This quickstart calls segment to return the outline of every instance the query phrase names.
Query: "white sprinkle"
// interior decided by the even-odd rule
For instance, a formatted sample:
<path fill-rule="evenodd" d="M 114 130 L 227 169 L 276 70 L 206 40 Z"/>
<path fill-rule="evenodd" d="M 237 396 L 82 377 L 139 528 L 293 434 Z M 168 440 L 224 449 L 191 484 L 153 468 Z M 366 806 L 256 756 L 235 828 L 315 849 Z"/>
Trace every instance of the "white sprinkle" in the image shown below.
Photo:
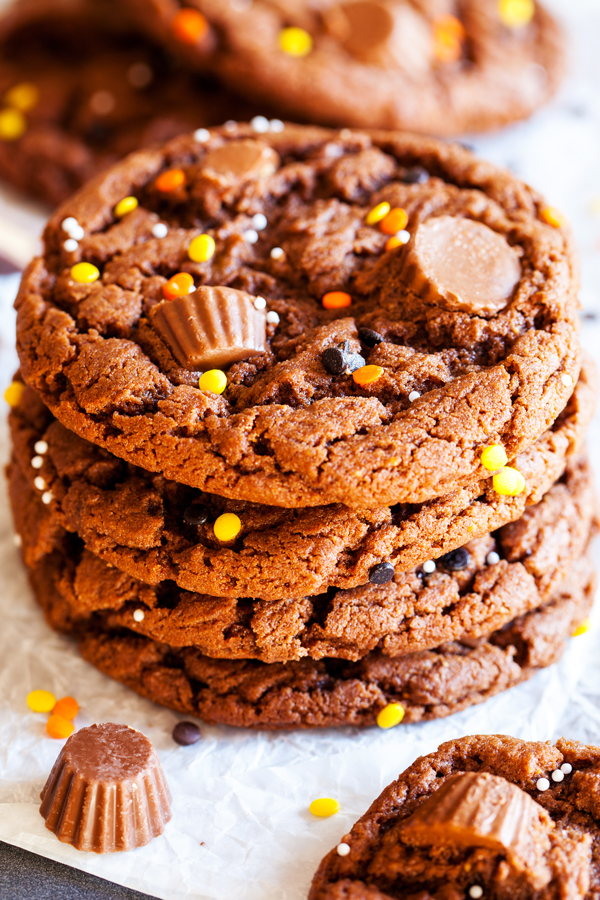
<path fill-rule="evenodd" d="M 244 231 L 242 236 L 246 242 L 253 244 L 257 242 L 259 238 L 257 231 L 253 229 L 249 229 Z"/>
<path fill-rule="evenodd" d="M 270 125 L 269 121 L 266 117 L 262 116 L 256 116 L 251 120 L 250 124 L 253 130 L 258 133 L 265 133 L 269 131 Z"/>
<path fill-rule="evenodd" d="M 199 128 L 194 132 L 193 137 L 196 142 L 201 143 L 206 143 L 210 138 L 210 132 L 205 128 Z"/>
<path fill-rule="evenodd" d="M 35 453 L 43 455 L 48 451 L 48 446 L 47 442 L 43 440 L 40 440 L 35 443 L 34 447 Z"/>
<path fill-rule="evenodd" d="M 483 895 L 483 891 L 482 887 L 478 885 L 475 885 L 470 888 L 468 892 L 470 897 L 474 900 L 479 900 Z"/>
<path fill-rule="evenodd" d="M 18 547 L 22 546 L 22 539 L 20 534 L 16 533 L 15 533 L 13 537 L 13 541 L 15 546 Z"/>
<path fill-rule="evenodd" d="M 34 480 L 34 484 L 35 488 L 41 491 L 45 490 L 46 486 L 46 483 L 43 477 L 39 476 L 36 476 Z"/>
<path fill-rule="evenodd" d="M 560 766 L 560 770 L 565 774 L 570 774 L 572 771 L 572 765 L 569 763 L 564 763 Z"/>
<path fill-rule="evenodd" d="M 565 373 L 561 375 L 561 380 L 562 384 L 566 387 L 572 386 L 573 382 L 572 378 L 569 374 Z"/>
<path fill-rule="evenodd" d="M 272 259 L 276 260 L 280 259 L 285 255 L 285 251 L 280 247 L 276 247 L 271 250 L 270 255 Z"/>
<path fill-rule="evenodd" d="M 232 131 L 232 130 L 236 129 L 238 124 L 236 120 L 227 120 L 224 124 L 224 128 L 228 131 Z"/>
<path fill-rule="evenodd" d="M 113 94 L 106 90 L 99 90 L 92 95 L 89 101 L 89 106 L 93 113 L 99 116 L 107 115 L 113 111 L 116 104 L 116 100 Z"/>
<path fill-rule="evenodd" d="M 422 564 L 422 568 L 425 573 L 429 574 L 433 573 L 436 569 L 436 563 L 432 560 L 427 560 Z"/>
<path fill-rule="evenodd" d="M 67 217 L 62 221 L 61 226 L 63 230 L 69 234 L 71 234 L 71 231 L 75 228 L 80 228 L 78 221 L 73 217 Z"/>
<path fill-rule="evenodd" d="M 268 311 L 266 317 L 267 323 L 272 324 L 277 324 L 280 322 L 280 318 L 276 311 Z"/>
<path fill-rule="evenodd" d="M 411 236 L 409 232 L 405 230 L 401 230 L 394 235 L 402 244 L 406 244 L 410 240 L 410 236 Z"/>
<path fill-rule="evenodd" d="M 44 461 L 42 456 L 37 455 L 32 458 L 31 462 L 31 466 L 35 469 L 40 469 L 42 466 Z"/>
<path fill-rule="evenodd" d="M 133 87 L 141 89 L 148 86 L 153 80 L 154 75 L 152 69 L 147 63 L 141 61 L 131 65 L 127 71 L 127 77 L 129 82 Z"/>
<path fill-rule="evenodd" d="M 555 782 L 562 782 L 564 779 L 564 774 L 560 769 L 556 769 L 558 770 L 553 771 L 551 775 L 552 780 Z"/>
<path fill-rule="evenodd" d="M 66 252 L 73 252 L 77 250 L 79 245 L 77 240 L 73 238 L 69 238 L 64 242 L 63 246 Z"/>
<path fill-rule="evenodd" d="M 279 119 L 272 119 L 269 124 L 271 132 L 275 133 L 279 133 L 283 131 L 285 126 L 283 122 Z"/>
<path fill-rule="evenodd" d="M 493 565 L 497 564 L 500 560 L 499 554 L 495 551 L 491 551 L 487 556 L 486 561 L 488 565 Z"/>
<path fill-rule="evenodd" d="M 78 241 L 84 238 L 85 234 L 84 230 L 79 224 L 78 226 L 74 226 L 70 232 L 70 236 L 74 239 Z"/>
<path fill-rule="evenodd" d="M 160 239 L 165 238 L 168 232 L 168 228 L 166 224 L 159 222 L 153 226 L 152 231 L 153 236 Z"/>
<path fill-rule="evenodd" d="M 338 845 L 336 849 L 339 856 L 345 857 L 345 856 L 349 855 L 351 847 L 347 843 L 343 842 Z"/>
<path fill-rule="evenodd" d="M 340 138 L 343 140 L 347 140 L 351 139 L 352 135 L 352 133 L 349 129 L 345 128 L 340 131 Z"/>
<path fill-rule="evenodd" d="M 195 292 L 196 291 L 196 287 L 195 284 L 192 284 L 188 289 L 188 293 L 191 294 Z"/>
<path fill-rule="evenodd" d="M 266 306 L 266 302 L 265 298 L 259 296 L 254 299 L 254 305 L 255 309 L 260 310 L 264 310 Z"/>
<path fill-rule="evenodd" d="M 536 783 L 536 787 L 539 791 L 543 792 L 549 789 L 550 783 L 548 779 L 544 777 L 540 777 Z"/>
<path fill-rule="evenodd" d="M 42 502 L 46 505 L 50 504 L 51 500 L 53 499 L 53 495 L 51 491 L 47 491 L 42 494 L 41 498 Z"/>
<path fill-rule="evenodd" d="M 421 394 L 418 391 L 414 390 L 410 393 L 408 398 L 410 402 L 414 402 L 416 399 L 420 398 Z"/>
<path fill-rule="evenodd" d="M 252 219 L 252 224 L 255 230 L 258 231 L 264 230 L 267 226 L 268 222 L 266 217 L 263 213 L 259 213 L 254 215 Z"/>
<path fill-rule="evenodd" d="M 144 620 L 145 616 L 144 610 L 140 609 L 136 609 L 133 613 L 133 618 L 136 622 L 140 622 Z"/>

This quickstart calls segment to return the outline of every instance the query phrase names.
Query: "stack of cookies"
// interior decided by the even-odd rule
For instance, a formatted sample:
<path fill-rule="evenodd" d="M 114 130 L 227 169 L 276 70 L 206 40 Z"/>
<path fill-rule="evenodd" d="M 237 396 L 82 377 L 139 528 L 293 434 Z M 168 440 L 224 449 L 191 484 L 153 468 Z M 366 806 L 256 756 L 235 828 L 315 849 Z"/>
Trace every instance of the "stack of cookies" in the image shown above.
<path fill-rule="evenodd" d="M 89 183 L 56 211 L 45 228 L 43 256 L 30 263 L 17 298 L 20 372 L 8 392 L 13 449 L 8 475 L 16 529 L 34 589 L 51 626 L 76 637 L 85 659 L 147 698 L 213 723 L 272 728 L 414 722 L 449 715 L 520 683 L 559 658 L 571 636 L 584 628 L 592 601 L 593 573 L 586 551 L 595 525 L 594 497 L 583 442 L 596 397 L 593 369 L 581 355 L 577 330 L 577 284 L 570 235 L 558 212 L 527 186 L 458 145 L 399 133 L 231 124 L 174 139 L 161 148 L 138 151 Z"/>

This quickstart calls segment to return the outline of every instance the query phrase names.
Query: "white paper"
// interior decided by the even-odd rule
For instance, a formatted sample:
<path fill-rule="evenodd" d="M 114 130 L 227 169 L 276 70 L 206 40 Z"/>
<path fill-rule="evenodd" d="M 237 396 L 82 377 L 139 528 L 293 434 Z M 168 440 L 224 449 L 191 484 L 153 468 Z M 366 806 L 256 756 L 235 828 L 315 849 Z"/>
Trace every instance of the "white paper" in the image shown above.
<path fill-rule="evenodd" d="M 561 735 L 600 744 L 600 609 L 594 614 L 592 631 L 572 641 L 561 663 L 520 686 L 449 719 L 385 731 L 349 729 L 271 734 L 202 726 L 203 740 L 192 748 L 177 747 L 169 736 L 178 716 L 141 699 L 84 663 L 70 641 L 48 630 L 34 602 L 14 543 L 4 492 L 0 504 L 0 839 L 166 900 L 179 898 L 245 900 L 302 900 L 321 857 L 337 842 L 389 782 L 419 755 L 434 750 L 442 741 L 470 733 L 506 733 L 529 739 L 552 739 Z M 164 835 L 147 847 L 130 853 L 100 856 L 78 852 L 49 834 L 38 811 L 39 793 L 62 743 L 46 737 L 44 716 L 31 713 L 24 702 L 28 691 L 37 688 L 49 689 L 58 696 L 74 694 L 81 706 L 77 727 L 104 721 L 125 722 L 145 732 L 157 746 L 173 795 L 173 818 Z M 597 51 L 600 19 L 598 0 L 557 0 L 552 5 L 565 17 L 573 34 L 575 74 L 556 102 L 531 121 L 491 137 L 472 141 L 479 153 L 511 168 L 572 219 L 582 254 L 582 301 L 586 310 L 600 310 L 600 55 Z M 4 388 L 16 366 L 12 302 L 17 280 L 0 278 L 0 379 Z M 335 796 L 342 806 L 339 815 L 319 821 L 308 813 L 308 803 L 319 796 Z M 10 221 L 21 223 L 31 241 L 37 237 L 39 220 L 13 205 Z M 598 357 L 600 322 L 584 322 L 583 341 Z M 590 447 L 600 472 L 599 428 L 597 419 L 590 435 Z M 4 414 L 0 423 L 3 453 L 8 453 Z M 0 256 L 4 230 L 0 200 Z"/>

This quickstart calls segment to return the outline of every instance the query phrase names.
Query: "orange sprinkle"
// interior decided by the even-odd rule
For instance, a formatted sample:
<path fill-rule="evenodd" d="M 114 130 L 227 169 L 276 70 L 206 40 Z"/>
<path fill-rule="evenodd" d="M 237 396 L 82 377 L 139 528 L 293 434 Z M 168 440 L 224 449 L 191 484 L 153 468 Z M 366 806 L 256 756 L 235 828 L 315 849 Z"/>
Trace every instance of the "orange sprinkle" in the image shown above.
<path fill-rule="evenodd" d="M 186 180 L 185 172 L 181 169 L 173 169 L 161 173 L 156 180 L 155 184 L 157 189 L 162 192 L 168 193 L 183 185 Z"/>
<path fill-rule="evenodd" d="M 463 45 L 466 35 L 464 27 L 458 18 L 452 15 L 447 15 L 437 18 L 433 25 L 433 51 L 436 58 L 441 62 L 447 63 L 459 60 L 462 55 Z"/>
<path fill-rule="evenodd" d="M 384 371 L 382 367 L 375 365 L 366 365 L 356 370 L 352 376 L 355 383 L 361 386 L 365 386 L 371 384 L 381 377 Z"/>
<path fill-rule="evenodd" d="M 345 292 L 339 291 L 333 291 L 325 294 L 322 299 L 322 304 L 325 309 L 336 309 L 350 306 L 352 301 L 351 295 Z"/>
<path fill-rule="evenodd" d="M 54 714 L 49 717 L 46 725 L 46 729 L 49 736 L 56 739 L 61 739 L 68 738 L 75 730 L 75 728 L 71 721 L 63 716 Z"/>
<path fill-rule="evenodd" d="M 408 221 L 408 215 L 404 209 L 400 208 L 393 208 L 382 221 L 380 224 L 380 228 L 383 233 L 390 235 L 394 235 L 405 228 Z"/>
<path fill-rule="evenodd" d="M 550 207 L 545 207 L 540 214 L 542 219 L 548 224 L 556 228 L 559 228 L 565 225 L 565 218 L 556 208 Z"/>
<path fill-rule="evenodd" d="M 396 248 L 405 244 L 405 241 L 402 240 L 395 235 L 391 236 L 386 243 L 385 248 L 386 251 L 390 251 Z"/>
<path fill-rule="evenodd" d="M 67 696 L 57 701 L 52 711 L 52 715 L 62 717 L 70 721 L 74 719 L 79 711 L 79 706 L 77 702 L 73 697 Z"/>
<path fill-rule="evenodd" d="M 199 11 L 189 8 L 184 8 L 176 13 L 171 23 L 173 33 L 177 39 L 184 43 L 195 44 L 208 32 L 208 23 L 206 19 Z"/>
<path fill-rule="evenodd" d="M 172 300 L 190 293 L 190 289 L 194 284 L 193 278 L 189 273 L 181 272 L 169 278 L 167 283 L 162 286 L 162 292 L 165 299 Z"/>

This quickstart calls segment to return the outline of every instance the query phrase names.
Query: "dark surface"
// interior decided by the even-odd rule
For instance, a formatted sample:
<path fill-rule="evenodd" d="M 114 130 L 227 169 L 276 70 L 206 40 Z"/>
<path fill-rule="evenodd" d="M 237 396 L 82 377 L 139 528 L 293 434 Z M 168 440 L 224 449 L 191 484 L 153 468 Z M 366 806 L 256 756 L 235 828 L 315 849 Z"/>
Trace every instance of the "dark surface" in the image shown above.
<path fill-rule="evenodd" d="M 129 890 L 94 876 L 4 843 L 0 841 L 0 900 L 79 900 L 84 897 L 88 900 L 150 900 L 149 895 Z"/>

